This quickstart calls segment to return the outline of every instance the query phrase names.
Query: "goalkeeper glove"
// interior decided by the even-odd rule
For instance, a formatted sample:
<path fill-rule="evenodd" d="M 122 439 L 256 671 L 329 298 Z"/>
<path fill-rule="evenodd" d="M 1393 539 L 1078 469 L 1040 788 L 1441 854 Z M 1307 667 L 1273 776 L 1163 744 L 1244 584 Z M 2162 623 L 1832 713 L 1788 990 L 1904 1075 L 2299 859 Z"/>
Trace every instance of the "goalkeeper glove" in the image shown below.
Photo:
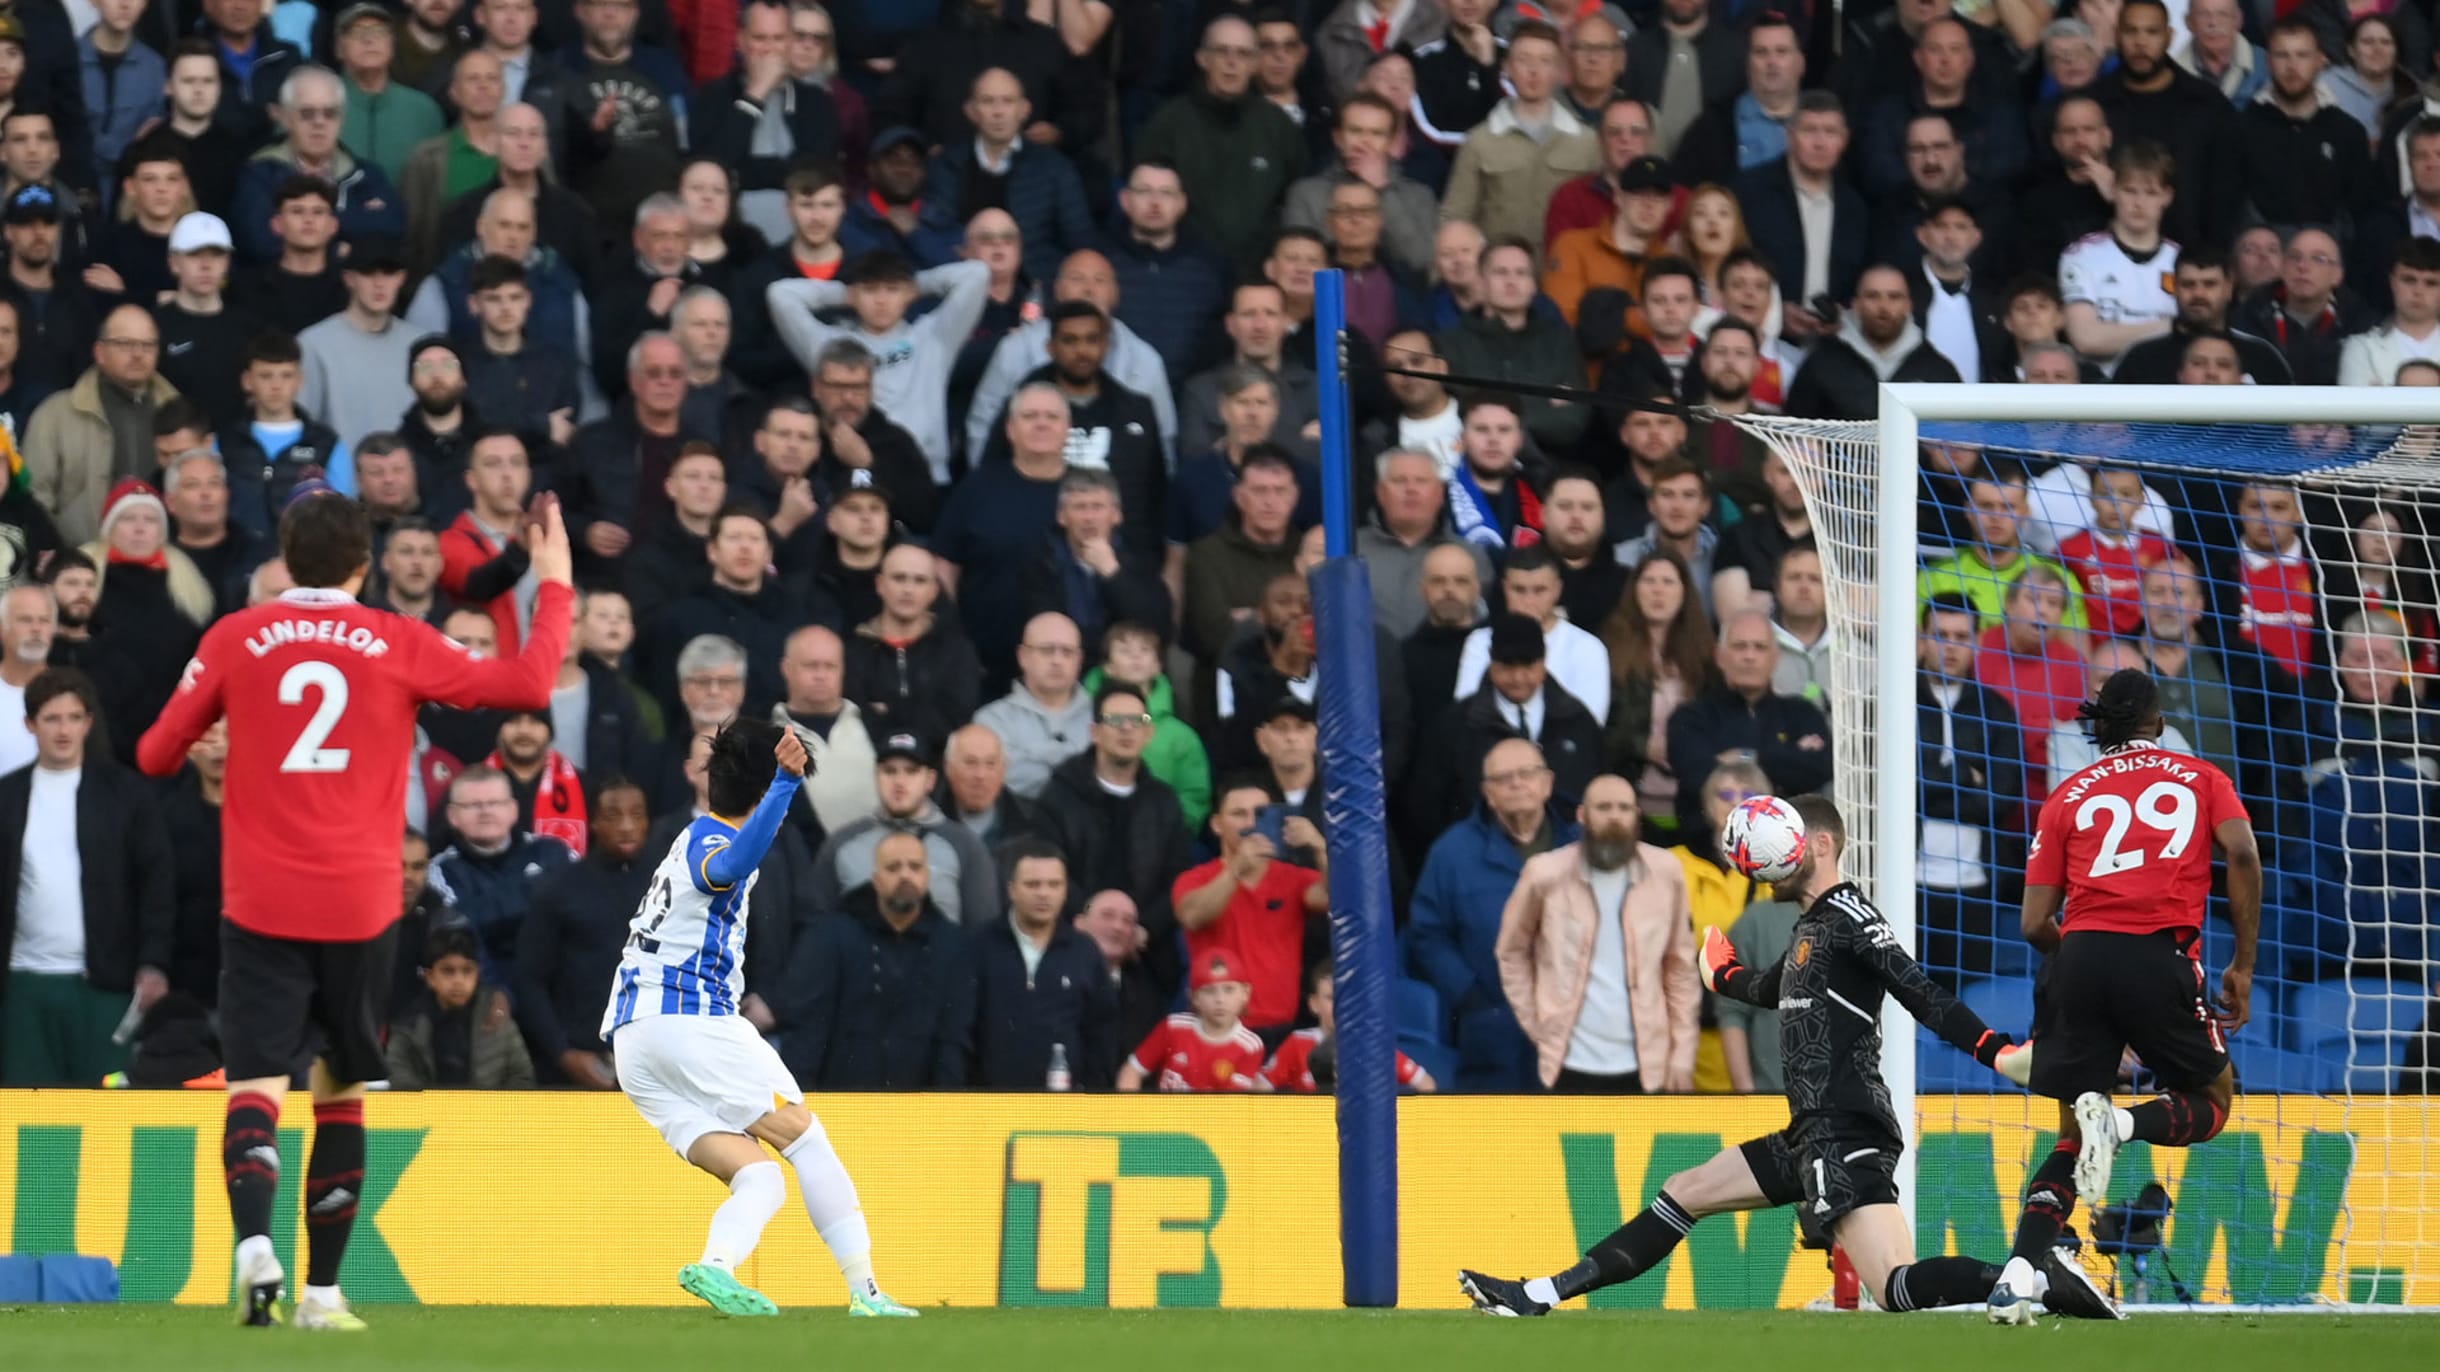
<path fill-rule="evenodd" d="M 2033 1063 L 2033 1045 L 2029 1043 L 2019 1044 L 2007 1035 L 1995 1030 L 1986 1030 L 1978 1041 L 1973 1054 L 1978 1062 L 2020 1087 L 2028 1085 Z"/>
<path fill-rule="evenodd" d="M 1735 948 L 1717 926 L 1707 929 L 1701 951 L 1702 974 L 1705 985 L 1715 992 L 1722 992 L 1731 974 L 1743 968 Z"/>

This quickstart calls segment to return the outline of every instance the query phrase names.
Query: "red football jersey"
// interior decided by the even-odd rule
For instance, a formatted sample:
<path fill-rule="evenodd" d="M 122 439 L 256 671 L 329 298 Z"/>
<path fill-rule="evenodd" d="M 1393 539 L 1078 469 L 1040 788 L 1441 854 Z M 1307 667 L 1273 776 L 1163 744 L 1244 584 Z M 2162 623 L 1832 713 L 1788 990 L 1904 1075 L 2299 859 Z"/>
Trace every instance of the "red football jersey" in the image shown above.
<path fill-rule="evenodd" d="M 573 592 L 564 585 L 542 585 L 528 642 L 514 658 L 486 659 L 459 646 L 426 623 L 363 606 L 343 591 L 303 588 L 222 618 L 207 631 L 166 709 L 138 743 L 138 764 L 152 776 L 175 774 L 194 740 L 225 715 L 230 736 L 222 818 L 224 914 L 242 928 L 279 938 L 338 942 L 371 939 L 400 916 L 403 815 L 418 708 L 429 700 L 461 708 L 545 708 L 573 624 Z"/>
<path fill-rule="evenodd" d="M 1285 1092 L 1312 1093 L 1319 1089 L 1310 1067 L 1310 1056 L 1323 1040 L 1323 1031 L 1317 1026 L 1298 1030 L 1285 1040 L 1264 1073 L 1265 1079 L 1277 1090 Z M 1414 1084 L 1421 1069 L 1404 1052 L 1395 1052 L 1396 1081 L 1402 1086 Z"/>
<path fill-rule="evenodd" d="M 2134 634 L 2142 625 L 2140 589 L 2142 569 L 2167 560 L 2172 553 L 2168 544 L 2156 534 L 2139 530 L 2116 541 L 2088 527 L 2060 543 L 2057 556 L 2071 568 L 2086 595 L 2088 619 L 2093 626 L 2121 636 Z"/>
<path fill-rule="evenodd" d="M 1155 1027 L 1131 1058 L 1136 1066 L 1155 1080 L 1161 1091 L 1190 1092 L 1255 1090 L 1263 1072 L 1264 1052 L 1260 1038 L 1241 1023 L 1219 1042 L 1205 1036 L 1195 1015 L 1178 1012 Z"/>
<path fill-rule="evenodd" d="M 2208 762 L 2138 743 L 2112 751 L 2068 779 L 2044 804 L 2026 872 L 2027 884 L 2065 888 L 2062 928 L 2069 933 L 2091 930 L 2137 933 L 2202 926 L 2210 887 L 2214 831 L 2224 821 L 2250 819 L 2229 778 Z"/>

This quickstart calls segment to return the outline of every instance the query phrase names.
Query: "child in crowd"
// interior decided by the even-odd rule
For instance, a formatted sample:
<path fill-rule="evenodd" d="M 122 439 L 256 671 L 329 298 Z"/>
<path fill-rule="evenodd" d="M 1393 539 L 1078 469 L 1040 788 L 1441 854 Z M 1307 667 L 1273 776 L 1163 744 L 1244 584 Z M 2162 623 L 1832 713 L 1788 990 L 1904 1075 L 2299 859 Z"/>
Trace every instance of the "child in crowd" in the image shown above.
<path fill-rule="evenodd" d="M 514 1022 L 506 990 L 482 981 L 476 935 L 460 924 L 435 930 L 425 942 L 422 975 L 425 989 L 391 1025 L 385 1053 L 391 1088 L 401 1090 L 451 1088 L 531 1090 L 537 1083 L 528 1050 Z"/>
<path fill-rule="evenodd" d="M 1155 719 L 1153 734 L 1142 755 L 1142 766 L 1176 793 L 1190 832 L 1200 832 L 1212 809 L 1212 785 L 1209 758 L 1197 733 L 1177 716 L 1174 688 L 1162 670 L 1164 644 L 1157 630 L 1129 621 L 1113 623 L 1104 634 L 1102 664 L 1087 673 L 1081 687 L 1089 694 L 1097 693 L 1105 681 L 1115 680 L 1141 684 L 1146 692 L 1146 709 Z"/>
<path fill-rule="evenodd" d="M 1232 951 L 1215 948 L 1206 950 L 1193 962 L 1191 999 L 1192 1013 L 1173 1014 L 1157 1027 L 1121 1067 L 1116 1088 L 1123 1092 L 1141 1091 L 1147 1080 L 1157 1079 L 1159 1090 L 1179 1092 L 1251 1091 L 1272 1089 L 1263 1076 L 1263 1046 L 1259 1037 L 1241 1023 L 1251 992 Z"/>
<path fill-rule="evenodd" d="M 1315 1026 L 1297 1030 L 1284 1041 L 1263 1074 L 1273 1090 L 1312 1094 L 1335 1084 L 1336 1066 L 1334 960 L 1325 956 L 1309 965 L 1304 974 L 1306 1006 L 1318 1022 Z M 1435 1092 L 1438 1086 L 1428 1072 L 1402 1052 L 1396 1052 L 1396 1080 L 1401 1087 L 1418 1092 Z"/>
<path fill-rule="evenodd" d="M 338 473 L 352 473 L 352 458 L 334 430 L 304 414 L 296 404 L 302 385 L 302 350 L 294 335 L 268 330 L 256 336 L 245 348 L 240 384 L 248 403 L 246 422 L 236 433 L 221 432 L 220 443 L 231 490 L 231 522 L 256 533 L 275 529 L 289 495 L 300 481 L 331 474 L 335 485 L 341 484 Z"/>
<path fill-rule="evenodd" d="M 2166 561 L 2172 549 L 2159 535 L 2135 527 L 2134 520 L 2146 503 L 2142 476 L 2132 469 L 2102 466 L 2091 471 L 2091 524 L 2060 542 L 2058 556 L 2075 575 L 2087 598 L 2087 614 L 2094 626 L 2121 638 L 2139 633 L 2143 622 L 2140 589 L 2142 570 Z"/>

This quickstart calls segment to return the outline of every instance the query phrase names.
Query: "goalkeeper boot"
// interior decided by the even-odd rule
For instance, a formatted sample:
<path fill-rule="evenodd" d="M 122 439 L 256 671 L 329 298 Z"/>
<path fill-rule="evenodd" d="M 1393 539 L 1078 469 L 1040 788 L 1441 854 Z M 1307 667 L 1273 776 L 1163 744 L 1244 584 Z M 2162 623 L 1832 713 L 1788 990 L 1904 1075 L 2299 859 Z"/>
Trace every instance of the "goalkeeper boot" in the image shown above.
<path fill-rule="evenodd" d="M 1460 1269 L 1460 1287 L 1479 1312 L 1502 1317 L 1536 1317 L 1548 1315 L 1553 1307 L 1535 1299 L 1527 1294 L 1523 1283 L 1489 1276 L 1475 1271 Z"/>
<path fill-rule="evenodd" d="M 704 1264 L 689 1264 L 682 1268 L 678 1278 L 681 1288 L 700 1299 L 722 1314 L 737 1317 L 776 1316 L 779 1312 L 777 1306 L 766 1296 L 739 1283 L 730 1271 Z"/>
<path fill-rule="evenodd" d="M 236 1254 L 237 1321 L 241 1326 L 258 1327 L 277 1326 L 280 1322 L 278 1304 L 284 1285 L 284 1272 L 268 1237 L 241 1241 Z"/>
<path fill-rule="evenodd" d="M 876 1288 L 870 1291 L 852 1291 L 848 1315 L 861 1318 L 919 1318 L 919 1311 L 901 1304 Z"/>
<path fill-rule="evenodd" d="M 2116 1150 L 2126 1141 L 2119 1133 L 2116 1109 L 2110 1097 L 2102 1093 L 2088 1092 L 2076 1097 L 2073 1108 L 2082 1138 L 2073 1173 L 2079 1199 L 2088 1207 L 2099 1207 L 2105 1203 Z"/>
<path fill-rule="evenodd" d="M 344 1299 L 334 1295 L 328 1298 L 317 1297 L 310 1290 L 295 1303 L 293 1315 L 294 1326 L 300 1330 L 335 1332 L 364 1332 L 368 1326 L 348 1306 Z"/>
<path fill-rule="evenodd" d="M 2120 1320 L 2127 1318 L 2089 1273 L 2074 1250 L 2061 1246 L 2051 1250 L 2041 1268 L 2047 1284 L 2042 1303 L 2050 1313 L 2073 1319 Z"/>
<path fill-rule="evenodd" d="M 2011 1256 L 1987 1301 L 1987 1315 L 1991 1324 L 2033 1326 L 2036 1322 L 2036 1302 L 2042 1299 L 2048 1290 L 2046 1277 L 2025 1258 Z"/>

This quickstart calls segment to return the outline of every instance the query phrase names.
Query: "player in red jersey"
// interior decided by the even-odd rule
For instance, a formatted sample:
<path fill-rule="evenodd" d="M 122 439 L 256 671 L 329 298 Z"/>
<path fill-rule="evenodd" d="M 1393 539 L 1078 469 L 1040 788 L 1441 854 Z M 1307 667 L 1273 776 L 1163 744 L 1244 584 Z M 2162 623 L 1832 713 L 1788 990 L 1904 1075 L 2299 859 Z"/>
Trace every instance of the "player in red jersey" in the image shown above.
<path fill-rule="evenodd" d="M 2013 1252 L 1989 1304 L 1993 1322 L 2031 1323 L 2033 1279 L 2079 1196 L 2093 1206 L 2104 1202 L 2115 1149 L 2132 1139 L 2182 1148 L 2208 1141 L 2225 1125 L 2235 1085 L 2224 1036 L 2247 1023 L 2264 883 L 2262 862 L 2248 815 L 2230 780 L 2209 762 L 2163 751 L 2155 744 L 2164 727 L 2158 686 L 2146 672 L 2117 671 L 2080 710 L 2101 753 L 2097 761 L 2068 778 L 2045 802 L 2028 862 L 2021 920 L 2026 939 L 2049 956 L 2037 1002 L 2031 1090 L 2062 1102 L 2059 1142 L 2032 1177 Z M 2235 950 L 2214 1004 L 2198 954 L 2216 846 L 2226 861 Z M 2131 1046 L 2163 1089 L 2154 1099 L 2123 1109 L 2110 1100 L 2124 1053 Z"/>
<path fill-rule="evenodd" d="M 269 1236 L 278 1180 L 277 1117 L 295 1065 L 319 1044 L 311 1075 L 316 1127 L 304 1192 L 309 1255 L 306 1286 L 294 1309 L 299 1328 L 361 1329 L 338 1292 L 338 1274 L 364 1182 L 363 1082 L 385 1076 L 375 998 L 387 992 L 400 885 L 404 802 L 417 709 L 428 700 L 460 707 L 545 708 L 573 622 L 570 551 L 556 502 L 545 497 L 524 539 L 537 591 L 530 638 L 517 658 L 488 660 L 453 643 L 427 624 L 357 603 L 370 563 L 370 518 L 359 503 L 311 482 L 290 499 L 280 525 L 281 553 L 297 586 L 275 600 L 228 615 L 208 629 L 169 704 L 138 744 L 138 765 L 156 777 L 176 771 L 192 742 L 225 716 L 229 735 L 223 811 L 222 1035 L 229 1095 L 224 1138 L 225 1175 L 237 1237 L 236 1265 L 242 1322 L 273 1325 L 285 1277 Z"/>
<path fill-rule="evenodd" d="M 1207 948 L 1194 955 L 1190 996 L 1193 1013 L 1172 1014 L 1152 1031 L 1120 1069 L 1116 1085 L 1119 1091 L 1138 1091 L 1151 1079 L 1161 1091 L 1197 1092 L 1269 1090 L 1263 1075 L 1264 1049 L 1260 1038 L 1241 1020 L 1252 991 L 1235 953 L 1223 948 Z"/>

